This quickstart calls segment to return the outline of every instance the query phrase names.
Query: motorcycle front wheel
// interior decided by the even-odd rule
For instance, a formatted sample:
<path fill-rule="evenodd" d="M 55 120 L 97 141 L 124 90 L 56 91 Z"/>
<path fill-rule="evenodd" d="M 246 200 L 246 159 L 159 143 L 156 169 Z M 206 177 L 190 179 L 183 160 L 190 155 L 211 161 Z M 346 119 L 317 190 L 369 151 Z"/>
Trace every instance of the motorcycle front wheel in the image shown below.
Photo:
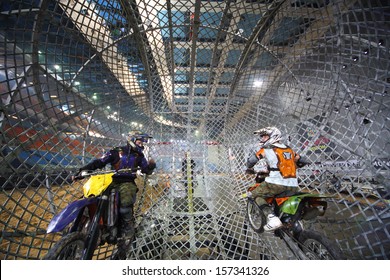
<path fill-rule="evenodd" d="M 264 228 L 262 227 L 266 224 L 266 219 L 265 215 L 263 211 L 265 205 L 260 206 L 253 200 L 248 200 L 247 205 L 247 216 L 249 223 L 252 228 L 256 233 L 260 233 L 264 232 Z"/>
<path fill-rule="evenodd" d="M 85 235 L 80 232 L 75 232 L 68 234 L 61 238 L 48 252 L 43 259 L 46 260 L 78 260 L 82 259 L 84 247 L 85 239 Z"/>
<path fill-rule="evenodd" d="M 311 260 L 339 260 L 343 259 L 342 253 L 340 249 L 331 241 L 318 233 L 313 231 L 308 231 L 306 230 L 301 232 L 299 236 L 300 247 L 306 256 Z"/>

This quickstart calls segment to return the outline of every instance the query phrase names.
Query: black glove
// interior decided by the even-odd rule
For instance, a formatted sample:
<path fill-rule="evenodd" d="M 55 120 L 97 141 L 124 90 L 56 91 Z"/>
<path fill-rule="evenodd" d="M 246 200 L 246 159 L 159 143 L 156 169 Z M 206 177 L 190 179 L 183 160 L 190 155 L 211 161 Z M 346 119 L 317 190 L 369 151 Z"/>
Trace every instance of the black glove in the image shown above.
<path fill-rule="evenodd" d="M 255 179 L 256 183 L 262 183 L 264 181 L 268 174 L 260 173 L 257 174 Z"/>
<path fill-rule="evenodd" d="M 247 169 L 246 169 L 245 173 L 248 174 L 255 174 L 255 172 L 253 168 L 249 168 Z"/>
<path fill-rule="evenodd" d="M 298 168 L 302 168 L 303 167 L 311 164 L 310 162 L 301 157 L 300 157 L 297 162 L 296 164 Z"/>
<path fill-rule="evenodd" d="M 72 181 L 75 181 L 80 180 L 85 178 L 85 177 L 81 175 L 81 172 L 84 170 L 80 169 L 79 170 L 79 171 L 73 175 L 71 177 Z"/>
<path fill-rule="evenodd" d="M 156 167 L 156 163 L 154 159 L 150 159 L 148 165 L 148 169 L 150 170 L 154 170 Z"/>

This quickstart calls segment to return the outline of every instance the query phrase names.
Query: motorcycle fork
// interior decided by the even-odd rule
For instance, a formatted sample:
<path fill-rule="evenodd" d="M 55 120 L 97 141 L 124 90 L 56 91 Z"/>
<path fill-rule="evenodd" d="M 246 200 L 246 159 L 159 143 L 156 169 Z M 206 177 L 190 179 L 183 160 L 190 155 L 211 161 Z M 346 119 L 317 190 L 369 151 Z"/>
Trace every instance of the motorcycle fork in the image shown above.
<path fill-rule="evenodd" d="M 97 206 L 96 211 L 93 216 L 92 221 L 85 240 L 84 247 L 83 255 L 82 259 L 91 260 L 94 254 L 95 248 L 97 247 L 97 243 L 99 235 L 99 227 L 100 221 L 102 217 L 102 214 L 104 214 L 104 210 L 107 206 L 108 197 L 103 195 L 99 200 Z"/>
<path fill-rule="evenodd" d="M 74 222 L 69 231 L 69 233 L 71 233 L 77 231 L 81 231 L 81 228 L 79 227 L 83 226 L 81 224 L 82 218 L 84 215 L 85 207 L 81 209 L 78 214 Z"/>
<path fill-rule="evenodd" d="M 290 228 L 282 229 L 281 230 L 279 234 L 294 255 L 299 259 L 303 260 L 307 260 L 308 258 L 304 253 L 299 246 L 299 236 L 301 233 L 303 229 L 301 226 L 296 224 L 300 219 L 302 215 L 302 210 L 304 206 L 304 201 L 301 201 L 295 214 L 290 217 L 291 219 L 289 223 L 291 226 Z M 276 205 L 274 206 L 278 209 L 274 211 L 279 215 L 279 208 Z"/>
<path fill-rule="evenodd" d="M 280 210 L 280 207 L 277 202 L 276 199 L 272 198 L 274 199 L 269 203 L 272 205 L 272 210 L 273 208 L 274 213 L 277 217 L 281 218 L 282 214 Z"/>
<path fill-rule="evenodd" d="M 298 239 L 298 235 L 293 232 L 293 236 L 290 236 L 287 231 L 281 230 L 281 237 L 286 244 L 294 255 L 299 259 L 303 260 L 307 260 L 308 258 L 304 253 L 299 247 L 298 245 L 299 243 Z"/>

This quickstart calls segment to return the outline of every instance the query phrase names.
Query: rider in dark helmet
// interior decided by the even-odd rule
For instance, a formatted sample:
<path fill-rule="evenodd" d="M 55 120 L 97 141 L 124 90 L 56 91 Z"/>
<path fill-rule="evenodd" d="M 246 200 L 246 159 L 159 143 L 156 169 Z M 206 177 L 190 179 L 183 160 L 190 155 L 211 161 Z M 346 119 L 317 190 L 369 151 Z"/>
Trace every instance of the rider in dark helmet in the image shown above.
<path fill-rule="evenodd" d="M 132 170 L 128 172 L 123 172 L 114 175 L 112 184 L 118 188 L 120 200 L 120 221 L 122 234 L 125 236 L 132 236 L 134 233 L 134 219 L 133 206 L 136 200 L 137 187 L 135 182 L 137 169 L 141 169 L 141 172 L 147 174 L 151 174 L 157 165 L 153 159 L 147 160 L 143 153 L 144 147 L 144 143 L 147 143 L 152 137 L 145 133 L 138 131 L 131 131 L 127 136 L 127 145 L 115 148 L 107 152 L 100 158 L 95 160 L 80 168 L 78 174 L 84 170 L 92 170 L 104 168 L 109 163 L 114 170 L 127 169 Z"/>
<path fill-rule="evenodd" d="M 262 159 L 266 160 L 268 167 L 268 174 L 258 187 L 249 194 L 260 204 L 264 203 L 261 197 L 276 195 L 284 191 L 297 191 L 298 183 L 296 169 L 300 156 L 294 152 L 291 148 L 280 142 L 281 138 L 281 131 L 275 127 L 266 127 L 254 132 L 254 134 L 259 135 L 259 138 L 261 146 L 260 150 L 250 157 L 247 162 L 247 173 L 254 174 L 253 168 L 258 161 Z M 282 226 L 280 219 L 272 213 L 267 216 L 268 221 L 264 228 L 265 231 L 272 231 Z"/>

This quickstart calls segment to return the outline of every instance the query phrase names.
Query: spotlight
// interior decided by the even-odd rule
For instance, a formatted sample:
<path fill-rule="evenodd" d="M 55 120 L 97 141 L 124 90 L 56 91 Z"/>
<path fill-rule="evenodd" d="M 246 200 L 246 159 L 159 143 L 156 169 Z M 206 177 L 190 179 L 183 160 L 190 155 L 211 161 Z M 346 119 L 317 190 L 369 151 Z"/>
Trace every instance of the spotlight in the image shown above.
<path fill-rule="evenodd" d="M 263 81 L 261 80 L 255 80 L 253 84 L 254 87 L 261 87 L 263 83 Z"/>

